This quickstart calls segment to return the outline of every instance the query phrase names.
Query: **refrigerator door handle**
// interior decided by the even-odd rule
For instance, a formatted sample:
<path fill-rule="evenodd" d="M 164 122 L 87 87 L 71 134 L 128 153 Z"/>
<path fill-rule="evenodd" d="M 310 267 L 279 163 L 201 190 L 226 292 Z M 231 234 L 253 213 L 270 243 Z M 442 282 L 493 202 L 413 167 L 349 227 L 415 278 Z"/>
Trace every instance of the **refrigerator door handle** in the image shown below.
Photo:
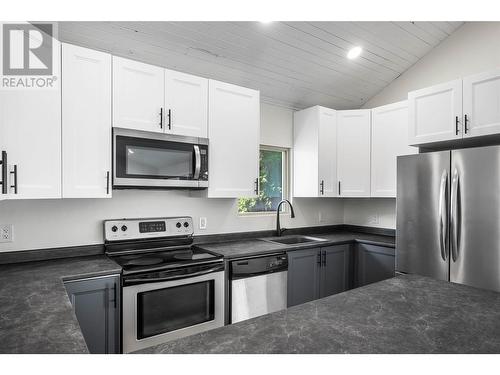
<path fill-rule="evenodd" d="M 446 244 L 446 240 L 448 232 L 448 228 L 447 207 L 447 187 L 448 177 L 447 170 L 444 170 L 441 177 L 440 189 L 439 198 L 439 222 L 440 244 L 441 257 L 445 262 L 447 259 Z"/>
<path fill-rule="evenodd" d="M 450 219 L 450 235 L 451 251 L 452 259 L 455 263 L 458 257 L 458 220 L 457 216 L 458 196 L 458 189 L 459 177 L 458 170 L 455 168 L 453 172 L 452 184 L 451 189 Z"/>

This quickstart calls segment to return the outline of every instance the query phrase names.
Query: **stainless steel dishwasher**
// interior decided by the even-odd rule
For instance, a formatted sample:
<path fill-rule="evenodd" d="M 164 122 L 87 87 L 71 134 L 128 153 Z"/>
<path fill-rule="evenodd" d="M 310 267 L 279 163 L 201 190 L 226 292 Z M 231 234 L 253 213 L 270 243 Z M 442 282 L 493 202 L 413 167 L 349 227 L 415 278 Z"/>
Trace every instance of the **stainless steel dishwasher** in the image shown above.
<path fill-rule="evenodd" d="M 231 291 L 231 323 L 234 323 L 283 309 L 287 308 L 287 276 L 288 262 L 286 253 L 259 256 L 232 261 L 230 265 Z"/>

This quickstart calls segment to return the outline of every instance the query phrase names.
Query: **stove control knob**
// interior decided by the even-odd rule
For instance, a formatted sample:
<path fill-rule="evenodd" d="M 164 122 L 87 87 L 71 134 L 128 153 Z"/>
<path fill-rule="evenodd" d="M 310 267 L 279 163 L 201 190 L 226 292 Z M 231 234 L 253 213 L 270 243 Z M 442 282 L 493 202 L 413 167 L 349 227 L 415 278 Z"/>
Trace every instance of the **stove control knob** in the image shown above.
<path fill-rule="evenodd" d="M 126 225 L 122 225 L 121 228 L 122 231 L 126 231 L 127 230 L 127 226 Z"/>
<path fill-rule="evenodd" d="M 111 227 L 112 232 L 116 232 L 118 229 L 119 228 L 115 225 Z"/>
<path fill-rule="evenodd" d="M 181 223 L 179 222 L 177 222 L 176 225 L 177 228 L 181 228 Z"/>
<path fill-rule="evenodd" d="M 189 223 L 188 222 L 184 222 L 184 227 L 187 228 L 189 227 Z"/>

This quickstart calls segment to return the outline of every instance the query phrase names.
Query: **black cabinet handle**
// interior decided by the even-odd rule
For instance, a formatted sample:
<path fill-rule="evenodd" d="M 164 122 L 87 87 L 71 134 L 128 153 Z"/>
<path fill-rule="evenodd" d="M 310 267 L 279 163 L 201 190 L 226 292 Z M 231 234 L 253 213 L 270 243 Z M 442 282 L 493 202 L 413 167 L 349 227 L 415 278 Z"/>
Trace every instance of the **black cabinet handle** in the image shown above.
<path fill-rule="evenodd" d="M 168 112 L 168 129 L 171 130 L 171 109 L 169 109 Z"/>
<path fill-rule="evenodd" d="M 163 109 L 161 106 L 160 110 L 160 114 L 159 112 L 160 117 L 160 121 L 159 125 L 162 130 L 163 128 Z"/>
<path fill-rule="evenodd" d="M 338 184 L 338 194 L 340 197 L 341 193 L 341 182 L 339 179 Z"/>
<path fill-rule="evenodd" d="M 259 180 L 260 179 L 256 178 L 254 184 L 255 184 L 255 188 L 254 190 L 256 195 L 260 194 L 259 193 Z"/>
<path fill-rule="evenodd" d="M 455 120 L 456 126 L 456 135 L 460 134 L 459 133 L 459 119 L 457 115 Z"/>
<path fill-rule="evenodd" d="M 109 194 L 110 192 L 110 173 L 108 170 L 106 173 L 106 194 Z"/>
<path fill-rule="evenodd" d="M 322 266 L 321 255 L 321 251 L 318 251 L 317 256 L 317 262 L 320 268 Z"/>
<path fill-rule="evenodd" d="M 18 194 L 18 180 L 17 165 L 14 165 L 13 167 L 13 171 L 10 171 L 10 174 L 13 174 L 13 180 L 14 184 L 10 186 L 10 187 L 14 189 L 14 194 Z"/>
<path fill-rule="evenodd" d="M 320 185 L 320 194 L 323 195 L 324 195 L 324 180 L 321 180 Z"/>
<path fill-rule="evenodd" d="M 464 116 L 464 130 L 466 135 L 468 131 L 467 123 L 468 125 L 468 117 L 466 113 Z"/>
<path fill-rule="evenodd" d="M 6 150 L 1 152 L 1 157 L 0 164 L 2 169 L 1 170 L 2 180 L 0 183 L 2 186 L 1 193 L 3 194 L 7 194 L 8 190 L 7 181 L 7 154 Z"/>
<path fill-rule="evenodd" d="M 326 251 L 323 251 L 323 266 L 327 267 L 326 266 Z"/>

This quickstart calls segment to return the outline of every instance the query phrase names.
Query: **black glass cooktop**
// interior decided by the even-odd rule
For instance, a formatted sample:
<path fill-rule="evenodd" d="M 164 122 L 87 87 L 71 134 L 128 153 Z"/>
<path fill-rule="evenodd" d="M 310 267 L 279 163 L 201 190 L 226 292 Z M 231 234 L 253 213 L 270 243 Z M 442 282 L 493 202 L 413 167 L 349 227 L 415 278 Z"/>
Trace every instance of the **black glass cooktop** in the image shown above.
<path fill-rule="evenodd" d="M 185 248 L 172 250 L 165 250 L 155 249 L 155 251 L 149 252 L 133 253 L 113 256 L 112 259 L 118 263 L 122 267 L 124 271 L 146 271 L 149 269 L 155 269 L 163 267 L 180 267 L 189 264 L 205 262 L 222 258 L 221 255 L 200 249 L 194 246 Z"/>

